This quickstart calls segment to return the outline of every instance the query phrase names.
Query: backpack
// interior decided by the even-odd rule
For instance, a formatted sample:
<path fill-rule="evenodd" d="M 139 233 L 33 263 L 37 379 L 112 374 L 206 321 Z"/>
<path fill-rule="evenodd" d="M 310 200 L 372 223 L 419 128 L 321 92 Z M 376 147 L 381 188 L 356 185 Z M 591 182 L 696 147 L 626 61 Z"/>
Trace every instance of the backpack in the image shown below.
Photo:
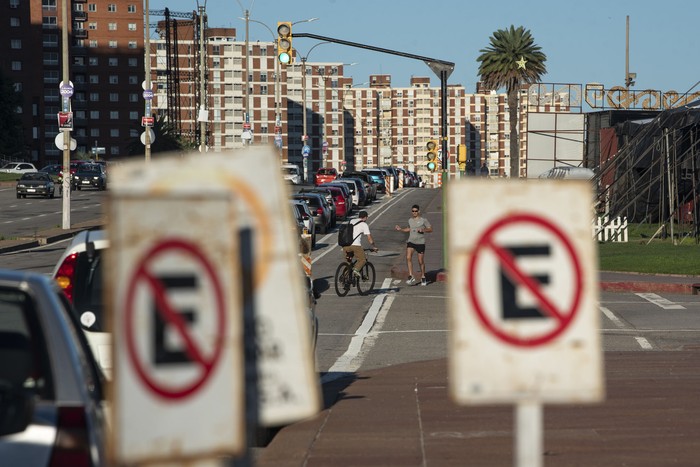
<path fill-rule="evenodd" d="M 341 224 L 338 229 L 338 245 L 342 247 L 348 246 L 352 244 L 356 237 L 353 237 L 354 226 L 349 220 L 348 222 Z"/>

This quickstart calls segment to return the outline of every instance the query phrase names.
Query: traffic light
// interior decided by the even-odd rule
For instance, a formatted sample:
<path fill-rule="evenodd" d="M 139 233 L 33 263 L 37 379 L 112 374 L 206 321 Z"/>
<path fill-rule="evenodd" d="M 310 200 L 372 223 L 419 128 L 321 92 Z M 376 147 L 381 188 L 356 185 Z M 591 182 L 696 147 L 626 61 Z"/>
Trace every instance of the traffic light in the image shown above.
<path fill-rule="evenodd" d="M 292 22 L 278 22 L 278 26 L 277 31 L 278 31 L 277 46 L 278 59 L 281 64 L 289 64 L 293 63 L 292 40 Z"/>
<path fill-rule="evenodd" d="M 437 169 L 437 161 L 438 141 L 433 139 L 428 141 L 426 145 L 427 154 L 426 155 L 428 161 L 426 165 L 427 170 L 434 173 Z"/>

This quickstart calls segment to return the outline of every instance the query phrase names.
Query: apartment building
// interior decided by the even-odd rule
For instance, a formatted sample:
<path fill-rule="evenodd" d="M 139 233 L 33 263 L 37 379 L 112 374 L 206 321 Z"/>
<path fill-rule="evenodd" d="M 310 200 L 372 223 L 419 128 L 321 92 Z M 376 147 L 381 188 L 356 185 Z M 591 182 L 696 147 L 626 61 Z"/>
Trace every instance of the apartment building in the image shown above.
<path fill-rule="evenodd" d="M 138 138 L 140 116 L 143 112 L 143 105 L 141 83 L 144 78 L 144 19 L 143 2 L 131 0 L 110 0 L 103 2 L 80 0 L 70 0 L 66 5 L 68 12 L 68 76 L 74 90 L 70 103 L 74 124 L 71 136 L 77 143 L 77 151 L 89 153 L 93 147 L 105 147 L 105 158 L 119 157 L 126 154 L 129 138 Z M 6 19 L 6 26 L 0 28 L 0 43 L 9 45 L 0 58 L 0 66 L 25 99 L 20 111 L 25 131 L 25 142 L 29 159 L 41 165 L 61 160 L 61 152 L 53 142 L 59 131 L 57 113 L 64 109 L 63 99 L 59 92 L 59 86 L 63 78 L 63 52 L 62 39 L 64 3 L 60 0 L 9 0 L 0 7 L 0 12 Z"/>

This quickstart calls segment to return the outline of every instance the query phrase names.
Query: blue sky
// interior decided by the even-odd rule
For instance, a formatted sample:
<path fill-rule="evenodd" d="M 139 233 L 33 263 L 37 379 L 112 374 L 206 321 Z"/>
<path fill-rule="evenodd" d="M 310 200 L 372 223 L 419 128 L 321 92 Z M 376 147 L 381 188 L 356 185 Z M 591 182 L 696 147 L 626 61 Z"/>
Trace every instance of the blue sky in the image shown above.
<path fill-rule="evenodd" d="M 617 0 L 574 2 L 562 0 L 503 0 L 472 3 L 464 0 L 402 1 L 374 0 L 207 0 L 206 7 L 210 27 L 235 27 L 240 41 L 245 39 L 245 23 L 242 19 L 244 7 L 250 11 L 250 18 L 262 22 L 275 32 L 278 21 L 298 21 L 318 16 L 318 21 L 294 25 L 293 32 L 304 32 L 455 62 L 455 68 L 448 82 L 463 85 L 468 92 L 474 92 L 477 79 L 479 50 L 488 46 L 492 32 L 514 25 L 527 27 L 547 58 L 547 73 L 541 81 L 548 83 L 601 83 L 607 88 L 624 85 L 625 70 L 626 16 L 630 17 L 629 42 L 629 71 L 637 74 L 635 90 L 652 89 L 685 93 L 700 80 L 700 36 L 697 25 L 700 4 L 693 0 L 669 0 L 662 2 Z M 344 71 L 358 84 L 367 82 L 370 74 L 391 74 L 393 87 L 409 86 L 411 76 L 428 76 L 435 87 L 440 81 L 423 62 L 336 44 L 325 44 L 308 51 L 319 41 L 298 38 L 293 41 L 294 47 L 311 61 L 329 61 L 355 64 Z M 189 12 L 197 8 L 197 0 L 149 0 L 149 9 Z M 271 41 L 273 36 L 264 26 L 250 22 L 250 40 Z M 700 91 L 699 84 L 693 90 Z"/>

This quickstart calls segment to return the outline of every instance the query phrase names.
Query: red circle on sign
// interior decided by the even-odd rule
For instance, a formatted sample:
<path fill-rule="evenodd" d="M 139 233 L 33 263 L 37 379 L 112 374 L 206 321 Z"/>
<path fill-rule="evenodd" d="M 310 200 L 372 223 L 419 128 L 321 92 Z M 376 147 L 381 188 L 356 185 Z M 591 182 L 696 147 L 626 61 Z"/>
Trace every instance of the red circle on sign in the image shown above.
<path fill-rule="evenodd" d="M 572 244 L 556 226 L 547 220 L 533 215 L 521 214 L 502 219 L 489 226 L 476 243 L 476 247 L 469 263 L 466 288 L 472 304 L 480 321 L 500 340 L 513 345 L 527 347 L 532 347 L 544 344 L 552 340 L 563 332 L 574 318 L 582 296 L 583 283 L 581 266 Z M 519 270 L 511 255 L 496 244 L 493 238 L 496 232 L 503 228 L 520 223 L 528 223 L 541 227 L 550 232 L 563 244 L 565 249 L 570 256 L 575 278 L 575 282 L 570 308 L 566 310 L 558 310 L 539 289 L 539 284 L 531 277 Z M 536 298 L 540 305 L 549 316 L 558 320 L 558 325 L 550 331 L 533 337 L 522 337 L 510 334 L 501 329 L 489 317 L 477 296 L 476 280 L 477 276 L 476 271 L 477 263 L 481 252 L 491 249 L 501 263 L 506 266 L 507 274 L 515 281 L 530 290 Z"/>
<path fill-rule="evenodd" d="M 183 240 L 173 239 L 158 244 L 147 253 L 140 262 L 127 289 L 127 294 L 125 316 L 125 331 L 128 354 L 141 381 L 155 393 L 163 398 L 176 399 L 183 398 L 192 394 L 202 386 L 216 366 L 222 354 L 226 321 L 224 293 L 218 281 L 214 269 L 207 259 L 199 252 L 196 245 Z M 197 348 L 197 344 L 187 333 L 186 325 L 180 316 L 169 307 L 161 282 L 147 270 L 148 263 L 154 261 L 158 256 L 177 251 L 192 257 L 201 264 L 213 285 L 216 304 L 216 312 L 218 320 L 217 329 L 219 333 L 216 338 L 214 346 L 214 351 L 208 358 Z M 185 343 L 188 357 L 203 368 L 202 374 L 192 382 L 181 387 L 169 387 L 154 380 L 150 373 L 149 369 L 145 368 L 139 357 L 134 339 L 133 327 L 134 311 L 133 303 L 137 287 L 145 282 L 154 292 L 158 313 L 162 315 L 163 319 L 173 325 Z"/>

